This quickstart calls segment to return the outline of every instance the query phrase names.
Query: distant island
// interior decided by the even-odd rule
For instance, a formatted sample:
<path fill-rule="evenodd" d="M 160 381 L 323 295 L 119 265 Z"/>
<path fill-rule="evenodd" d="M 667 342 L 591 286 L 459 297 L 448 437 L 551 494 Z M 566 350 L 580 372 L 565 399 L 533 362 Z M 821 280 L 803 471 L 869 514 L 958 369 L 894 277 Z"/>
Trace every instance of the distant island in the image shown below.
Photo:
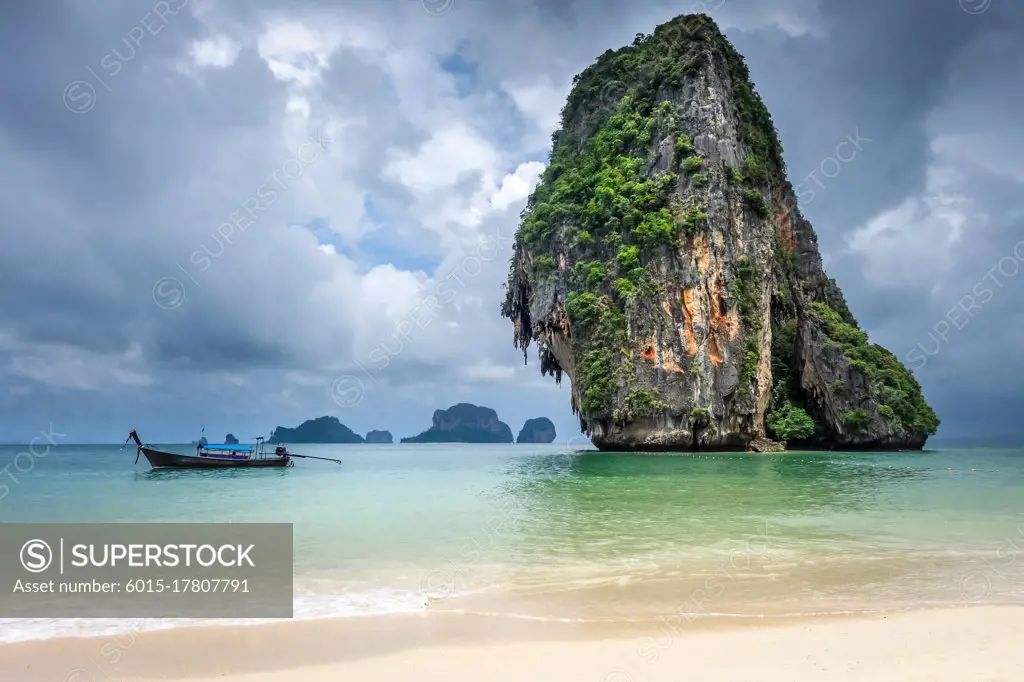
<path fill-rule="evenodd" d="M 233 434 L 229 433 L 225 437 L 224 443 L 227 444 L 235 445 L 239 444 L 239 441 Z"/>
<path fill-rule="evenodd" d="M 336 417 L 328 416 L 324 416 L 306 421 L 294 429 L 280 426 L 273 430 L 267 442 L 272 444 L 283 443 L 297 444 L 302 443 L 329 443 L 333 444 L 342 443 L 363 443 L 364 439 L 339 421 Z"/>
<path fill-rule="evenodd" d="M 417 436 L 401 439 L 401 443 L 450 443 L 454 442 L 477 443 L 513 443 L 513 435 L 509 426 L 498 419 L 497 413 L 493 409 L 466 403 L 459 403 L 445 410 L 436 410 L 433 415 L 433 423 L 431 427 Z"/>
<path fill-rule="evenodd" d="M 365 437 L 365 443 L 386 444 L 394 443 L 392 434 L 388 431 L 384 430 L 370 430 Z"/>
<path fill-rule="evenodd" d="M 524 424 L 516 439 L 516 443 L 552 443 L 556 437 L 556 432 L 553 422 L 549 419 L 545 417 L 528 419 Z"/>

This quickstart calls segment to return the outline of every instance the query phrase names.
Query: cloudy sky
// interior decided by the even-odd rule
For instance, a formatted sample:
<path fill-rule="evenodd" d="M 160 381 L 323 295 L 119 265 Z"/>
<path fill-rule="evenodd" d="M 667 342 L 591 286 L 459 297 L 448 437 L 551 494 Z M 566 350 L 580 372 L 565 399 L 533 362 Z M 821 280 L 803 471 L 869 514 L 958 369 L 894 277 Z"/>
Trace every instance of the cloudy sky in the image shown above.
<path fill-rule="evenodd" d="M 512 347 L 511 326 L 497 314 L 518 215 L 546 160 L 549 140 L 573 77 L 600 54 L 679 14 L 706 10 L 741 50 L 778 126 L 793 183 L 802 187 L 802 208 L 818 231 L 827 269 L 842 287 L 863 327 L 915 369 L 949 436 L 1024 434 L 1024 272 L 1024 129 L 1024 8 L 1012 0 L 728 0 L 684 1 L 485 0 L 56 0 L 47 3 L 7 2 L 0 11 L 0 176 L 0 441 L 24 441 L 51 426 L 69 442 L 119 441 L 133 424 L 153 443 L 233 432 L 246 438 L 328 413 L 360 432 L 383 427 L 402 437 L 425 428 L 434 409 L 465 401 L 491 406 L 516 432 L 526 418 L 547 414 L 566 438 L 577 432 L 566 385 L 557 387 Z"/>

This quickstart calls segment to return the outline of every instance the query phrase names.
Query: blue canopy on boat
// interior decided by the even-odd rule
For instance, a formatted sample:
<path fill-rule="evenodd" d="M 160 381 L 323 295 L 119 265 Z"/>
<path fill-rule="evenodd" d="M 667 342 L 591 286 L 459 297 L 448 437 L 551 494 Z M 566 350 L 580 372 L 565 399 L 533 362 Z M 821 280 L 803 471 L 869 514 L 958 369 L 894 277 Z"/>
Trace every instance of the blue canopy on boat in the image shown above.
<path fill-rule="evenodd" d="M 203 448 L 207 450 L 216 451 L 247 452 L 252 452 L 253 447 L 249 445 L 219 444 L 206 444 Z"/>

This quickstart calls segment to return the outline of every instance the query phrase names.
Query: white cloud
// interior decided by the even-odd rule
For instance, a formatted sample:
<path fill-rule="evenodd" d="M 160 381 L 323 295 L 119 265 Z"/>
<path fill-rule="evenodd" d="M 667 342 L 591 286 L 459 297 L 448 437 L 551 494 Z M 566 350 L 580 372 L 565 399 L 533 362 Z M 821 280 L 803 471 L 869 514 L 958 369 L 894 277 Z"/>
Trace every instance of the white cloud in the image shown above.
<path fill-rule="evenodd" d="M 327 381 L 324 375 L 298 371 L 287 372 L 284 376 L 286 380 L 299 386 L 307 387 L 318 386 L 322 386 L 326 385 Z"/>
<path fill-rule="evenodd" d="M 418 196 L 429 195 L 456 184 L 464 173 L 478 171 L 490 176 L 501 161 L 500 153 L 481 135 L 464 123 L 459 123 L 436 132 L 414 153 L 398 152 L 385 171 Z"/>
<path fill-rule="evenodd" d="M 360 285 L 359 296 L 362 305 L 367 312 L 375 314 L 379 321 L 391 327 L 406 319 L 409 313 L 423 298 L 426 282 L 424 277 L 416 273 L 398 269 L 390 264 L 375 266 L 363 276 Z"/>
<path fill-rule="evenodd" d="M 540 162 L 528 162 L 519 165 L 514 173 L 505 175 L 499 188 L 490 198 L 490 205 L 494 210 L 503 211 L 512 204 L 525 200 L 537 185 L 540 177 L 545 168 L 545 164 Z"/>
<path fill-rule="evenodd" d="M 517 108 L 533 127 L 533 132 L 525 141 L 525 146 L 530 149 L 536 148 L 546 151 L 550 144 L 550 136 L 558 127 L 560 120 L 560 114 L 571 85 L 569 82 L 554 84 L 548 76 L 537 80 L 523 84 L 505 84 L 504 88 L 512 98 Z"/>
<path fill-rule="evenodd" d="M 1016 131 L 1001 131 L 947 133 L 937 137 L 933 142 L 933 151 L 942 157 L 958 163 L 962 171 L 966 165 L 972 166 L 972 170 L 978 170 L 996 177 L 1003 177 L 1024 185 L 1024 157 L 1020 156 L 1024 148 L 1024 135 Z"/>
<path fill-rule="evenodd" d="M 238 57 L 241 49 L 241 44 L 224 35 L 219 35 L 212 38 L 193 42 L 190 49 L 190 54 L 194 65 L 200 68 L 208 67 L 227 68 L 234 64 Z"/>
<path fill-rule="evenodd" d="M 327 31 L 311 28 L 299 19 L 285 19 L 271 21 L 257 40 L 258 54 L 263 58 L 273 75 L 280 80 L 307 87 L 319 82 L 333 52 L 342 42 L 342 37 L 339 31 L 333 28 Z"/>
<path fill-rule="evenodd" d="M 463 378 L 469 381 L 482 381 L 486 382 L 495 381 L 507 381 L 513 379 L 517 370 L 516 366 L 496 364 L 489 359 L 485 359 L 470 365 L 460 368 L 460 373 Z"/>
<path fill-rule="evenodd" d="M 927 170 L 925 187 L 919 195 L 908 197 L 898 205 L 875 216 L 846 237 L 846 252 L 862 258 L 864 276 L 876 285 L 935 291 L 942 273 L 955 265 L 959 243 L 969 231 L 976 238 L 983 234 L 988 218 L 977 206 L 973 197 L 965 190 L 966 182 L 963 166 L 967 149 L 950 143 L 947 138 L 939 137 L 932 142 L 932 161 Z"/>

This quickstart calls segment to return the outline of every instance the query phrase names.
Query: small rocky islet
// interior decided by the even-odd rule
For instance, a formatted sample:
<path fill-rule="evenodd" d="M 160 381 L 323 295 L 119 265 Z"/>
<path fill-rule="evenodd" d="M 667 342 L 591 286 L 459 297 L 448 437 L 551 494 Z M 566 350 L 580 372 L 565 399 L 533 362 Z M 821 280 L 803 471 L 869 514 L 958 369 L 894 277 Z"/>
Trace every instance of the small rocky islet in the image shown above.
<path fill-rule="evenodd" d="M 512 429 L 505 423 L 499 420 L 495 410 L 467 403 L 460 403 L 443 410 L 439 409 L 434 412 L 431 427 L 416 436 L 401 439 L 401 443 L 449 443 L 453 442 L 474 443 L 513 443 Z"/>
<path fill-rule="evenodd" d="M 555 440 L 555 428 L 553 423 L 545 417 L 527 420 L 520 432 L 518 439 L 513 439 L 511 428 L 499 419 L 494 409 L 466 403 L 460 403 L 443 410 L 439 409 L 434 412 L 431 426 L 418 435 L 401 439 L 401 443 L 549 443 Z M 393 435 L 388 430 L 370 430 L 364 438 L 332 416 L 324 416 L 308 420 L 293 429 L 279 426 L 273 430 L 267 442 L 273 444 L 283 443 L 294 444 L 389 444 L 394 443 Z"/>
<path fill-rule="evenodd" d="M 599 449 L 632 451 L 779 450 L 785 445 L 819 449 L 921 449 L 940 423 L 912 374 L 889 350 L 870 342 L 852 314 L 838 285 L 825 274 L 814 229 L 799 211 L 772 118 L 752 84 L 745 61 L 707 15 L 682 15 L 618 50 L 608 50 L 576 77 L 554 136 L 550 161 L 522 214 L 501 311 L 513 324 L 513 341 L 524 354 L 536 342 L 541 374 L 571 379 L 571 405 L 582 429 Z"/>
<path fill-rule="evenodd" d="M 384 430 L 370 430 L 365 437 L 365 443 L 388 444 L 394 443 L 393 437 L 390 431 Z"/>
<path fill-rule="evenodd" d="M 273 430 L 267 442 L 273 444 L 283 443 L 294 444 L 322 444 L 361 443 L 365 442 L 364 438 L 339 421 L 337 417 L 329 416 L 324 416 L 306 421 L 294 428 L 288 428 L 279 426 Z"/>
<path fill-rule="evenodd" d="M 557 436 L 554 424 L 547 417 L 531 418 L 526 421 L 516 438 L 516 443 L 525 443 L 544 444 L 554 442 Z"/>

